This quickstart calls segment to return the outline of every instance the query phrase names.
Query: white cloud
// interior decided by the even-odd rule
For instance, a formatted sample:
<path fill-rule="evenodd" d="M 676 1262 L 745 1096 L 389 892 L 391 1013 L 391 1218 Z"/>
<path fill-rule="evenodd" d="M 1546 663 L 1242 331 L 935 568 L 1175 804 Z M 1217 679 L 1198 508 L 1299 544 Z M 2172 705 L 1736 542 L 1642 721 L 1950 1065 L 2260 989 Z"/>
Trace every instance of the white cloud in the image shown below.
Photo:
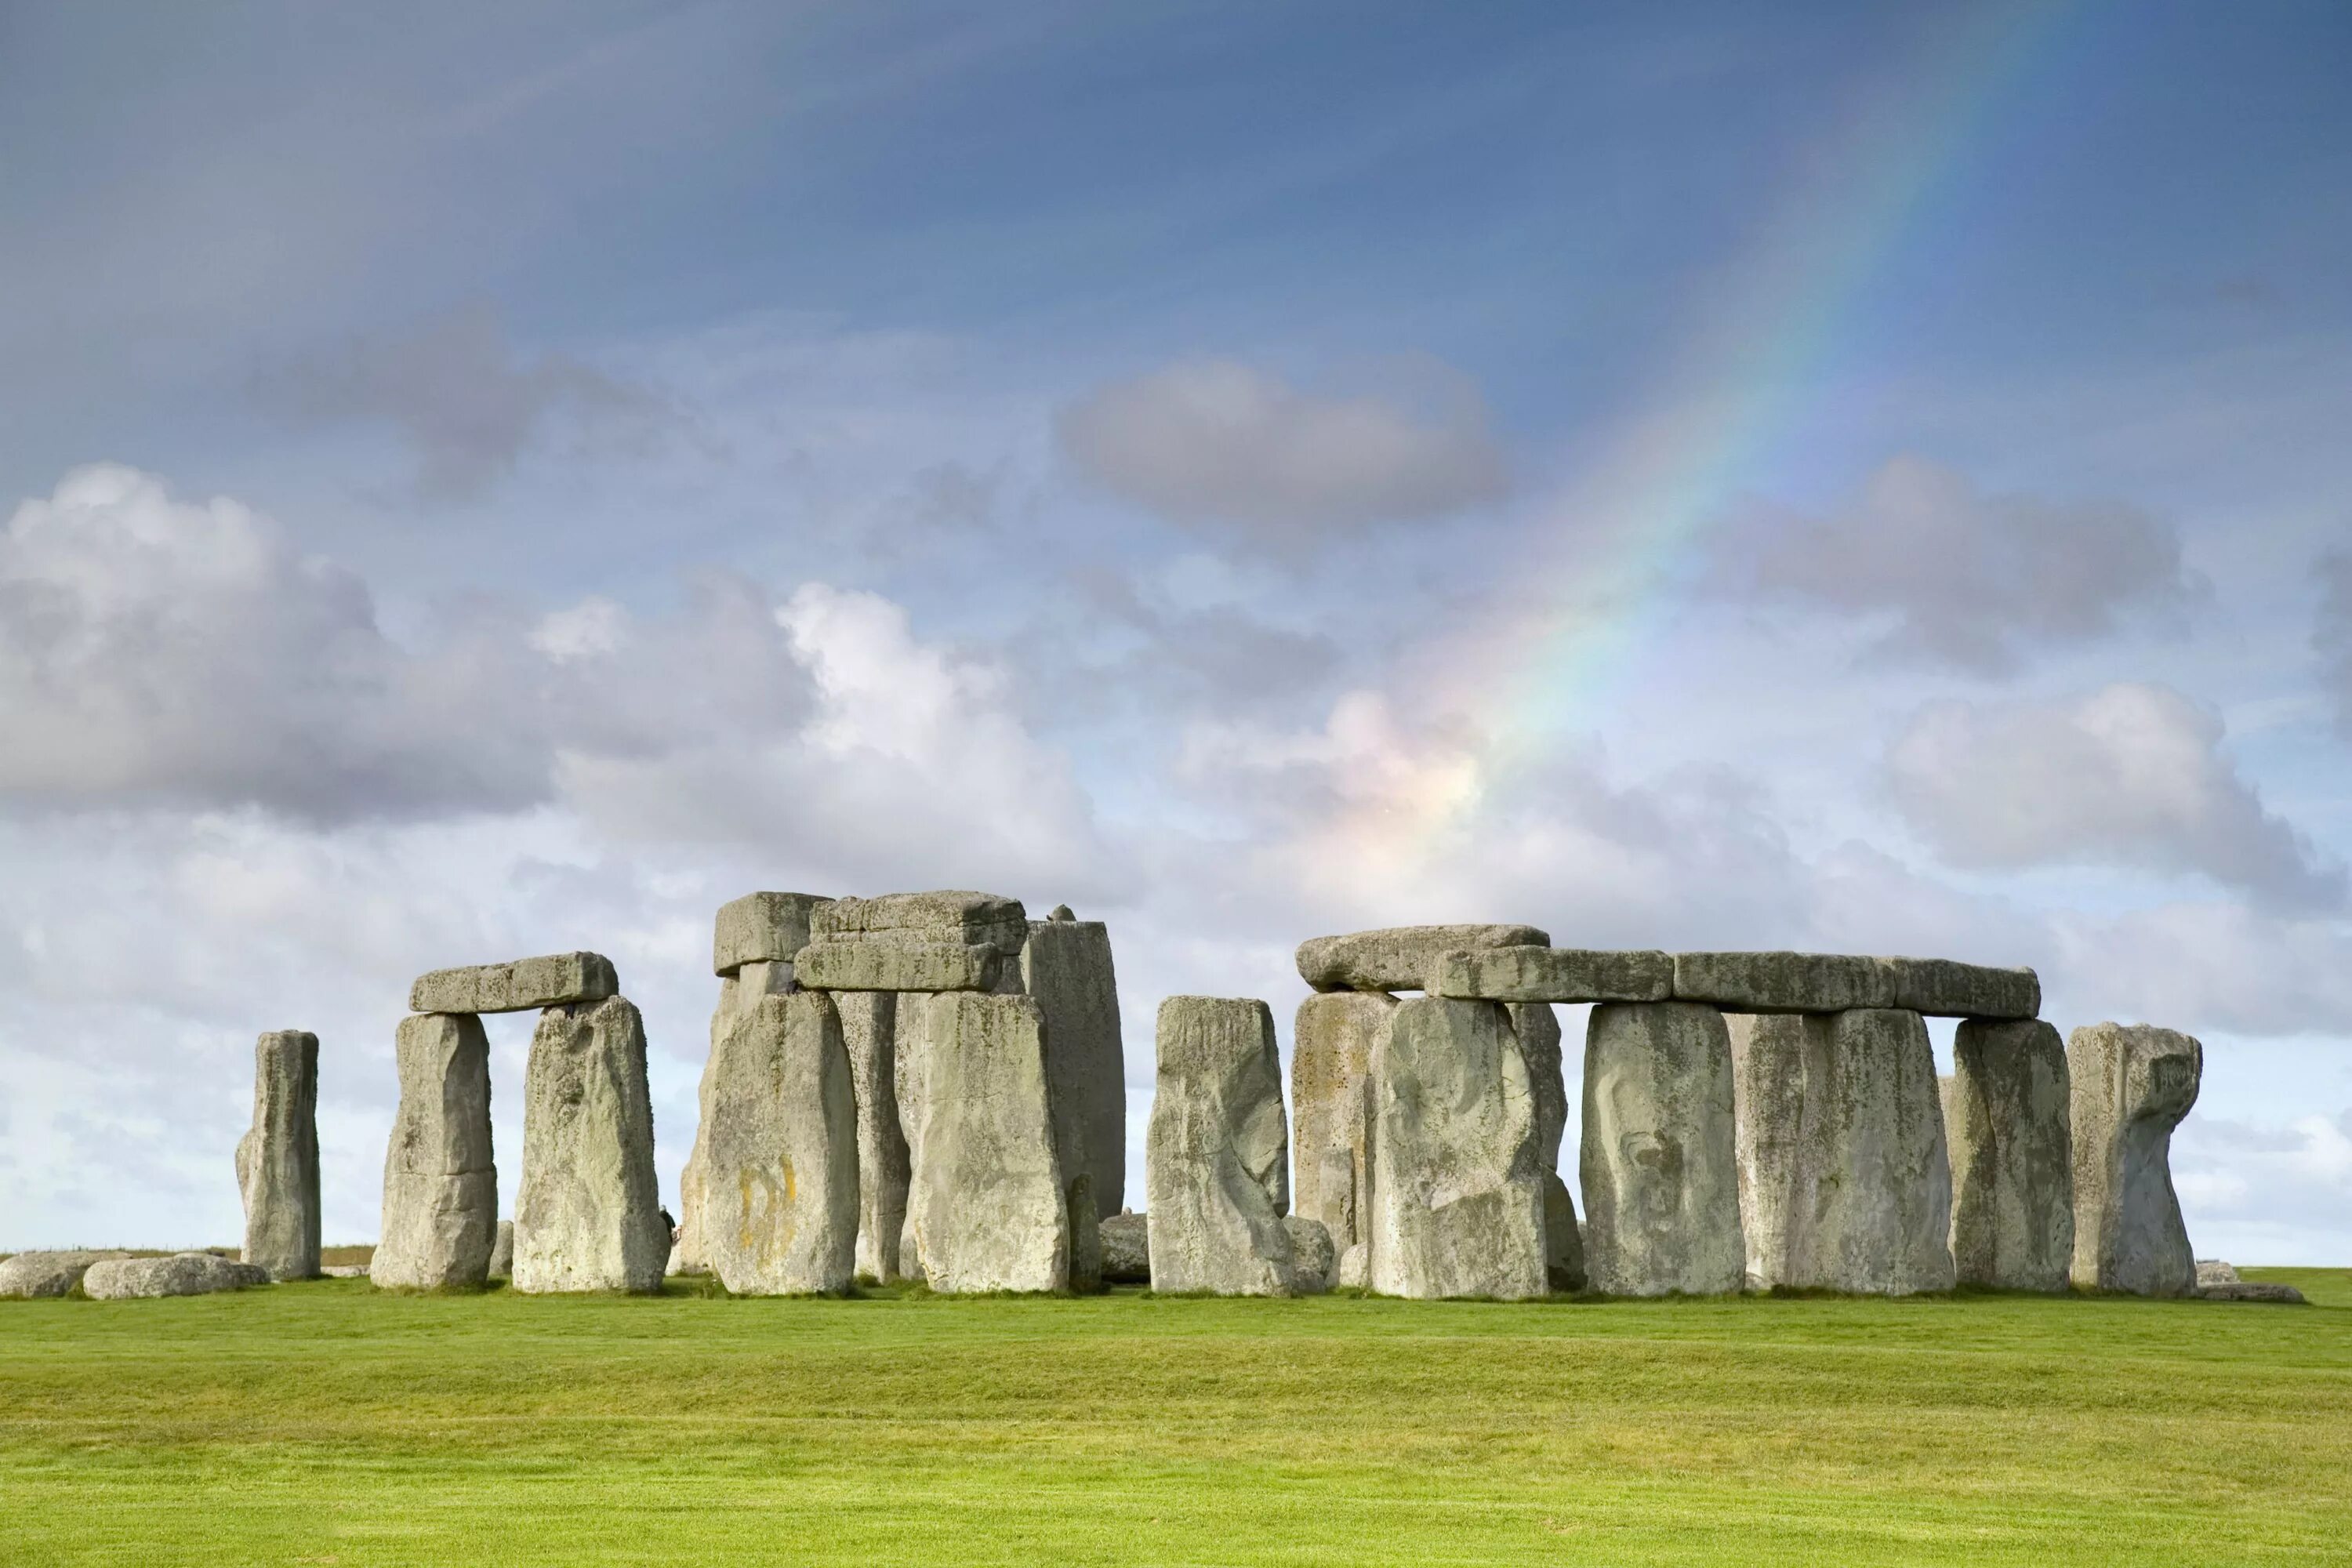
<path fill-rule="evenodd" d="M 2323 557 L 2315 566 L 2323 589 L 2314 625 L 2313 647 L 2321 658 L 2323 684 L 2335 703 L 2338 730 L 2352 736 L 2352 555 L 2339 552 Z"/>
<path fill-rule="evenodd" d="M 2219 717 L 2167 687 L 2121 682 L 2068 702 L 1991 706 L 1950 701 L 1927 707 L 1893 744 L 1887 761 L 1894 798 L 1906 819 L 1948 861 L 1962 867 L 2002 868 L 2043 865 L 2108 865 L 2167 873 L 2197 873 L 2271 903 L 2294 908 L 2336 907 L 2345 897 L 2345 868 L 2321 854 L 2292 824 L 2271 811 L 2221 749 L 2224 730 Z"/>
<path fill-rule="evenodd" d="M 1498 500 L 1507 489 L 1506 465 L 1474 397 L 1461 396 L 1431 416 L 1380 395 L 1331 398 L 1304 392 L 1264 372 L 1229 359 L 1184 361 L 1139 378 L 1105 386 L 1064 411 L 1056 423 L 1063 448 L 1090 477 L 1115 492 L 1171 520 L 1281 548 L 1355 525 L 1440 516 Z"/>

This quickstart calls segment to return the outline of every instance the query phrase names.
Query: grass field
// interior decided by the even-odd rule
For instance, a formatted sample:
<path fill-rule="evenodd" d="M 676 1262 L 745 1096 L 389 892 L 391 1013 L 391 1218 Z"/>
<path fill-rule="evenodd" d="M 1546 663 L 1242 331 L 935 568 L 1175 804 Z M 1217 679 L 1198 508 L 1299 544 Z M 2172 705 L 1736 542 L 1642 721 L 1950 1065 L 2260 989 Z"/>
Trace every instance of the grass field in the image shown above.
<path fill-rule="evenodd" d="M 850 1302 L 733 1300 L 677 1289 L 659 1300 L 385 1296 L 355 1280 L 176 1300 L 0 1302 L 0 1558 L 11 1563 L 2263 1563 L 2352 1561 L 2352 1270 L 2273 1270 L 2311 1297 L 2311 1308 L 1978 1296 L 1904 1302 L 1766 1299 L 1649 1303 L 1420 1304 L 1349 1298 L 1250 1303 L 1121 1294 L 1078 1301 L 875 1295 Z"/>

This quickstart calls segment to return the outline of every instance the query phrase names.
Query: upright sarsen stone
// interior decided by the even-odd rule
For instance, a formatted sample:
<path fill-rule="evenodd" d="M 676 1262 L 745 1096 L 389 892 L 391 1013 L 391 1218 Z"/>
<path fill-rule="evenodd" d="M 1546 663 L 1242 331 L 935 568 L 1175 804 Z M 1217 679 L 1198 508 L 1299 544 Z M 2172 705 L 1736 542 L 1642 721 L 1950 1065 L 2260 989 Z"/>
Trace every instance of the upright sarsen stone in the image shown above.
<path fill-rule="evenodd" d="M 712 1052 L 705 1143 L 703 1240 L 709 1266 L 731 1294 L 742 1295 L 836 1293 L 847 1289 L 854 1277 L 858 1214 L 857 1114 L 848 1056 L 834 999 L 821 992 L 764 996 L 729 1021 Z"/>
<path fill-rule="evenodd" d="M 1586 1201 L 1585 1262 L 1592 1289 L 1614 1296 L 1736 1293 L 1744 1282 L 1747 1262 L 1740 1221 L 1731 1044 L 1721 1012 L 1704 1004 L 1665 1003 L 1599 1005 L 1591 1013 L 1585 1052 L 1580 1175 Z"/>
<path fill-rule="evenodd" d="M 1399 1005 L 1374 1066 L 1373 1206 L 1368 1280 L 1377 1293 L 1418 1298 L 1474 1297 L 1524 1299 L 1546 1293 L 1547 1258 L 1543 1186 L 1538 1162 L 1535 1096 L 1508 1016 L 1497 1003 L 1423 997 Z"/>
<path fill-rule="evenodd" d="M 1176 996 L 1161 1002 L 1156 1032 L 1157 1090 L 1147 1135 L 1146 1163 L 1152 1287 L 1157 1290 L 1285 1297 L 1322 1287 L 1322 1268 L 1301 1271 L 1284 1217 L 1288 1207 L 1287 1137 L 1273 1019 L 1265 1005 L 1258 1000 Z"/>
<path fill-rule="evenodd" d="M 763 996 L 790 994 L 794 989 L 793 965 L 786 960 L 742 958 L 721 976 L 720 996 L 710 1025 L 711 1057 L 707 1057 L 698 1097 L 698 1120 L 694 1141 L 680 1175 L 677 1236 L 666 1269 L 669 1273 L 690 1275 L 709 1272 L 702 1216 L 707 1194 L 705 1137 L 709 1115 L 711 1065 L 721 1035 L 741 1013 L 757 1007 Z M 722 908 L 719 952 L 727 957 L 730 942 L 722 924 L 729 910 L 749 907 L 755 914 L 766 908 L 760 900 L 801 900 L 808 896 L 756 894 Z M 779 934 L 763 923 L 752 930 L 768 931 L 773 942 L 792 934 L 789 928 Z M 740 931 L 733 941 L 739 949 L 750 941 Z"/>
<path fill-rule="evenodd" d="M 1790 1250 L 1801 1183 L 1806 1114 L 1807 1056 L 1811 1036 L 1802 1015 L 1728 1015 L 1726 1020 L 1732 1050 L 1737 1121 L 1738 1188 L 1746 1257 L 1746 1284 L 1761 1291 L 1789 1282 Z"/>
<path fill-rule="evenodd" d="M 1049 1291 L 1069 1288 L 1072 1264 L 1071 1215 L 1058 1158 L 1047 1075 L 1044 1016 L 1034 1001 L 1025 996 L 961 992 L 900 1000 L 900 1104 L 912 1157 L 909 1221 L 924 1278 L 940 1292 Z"/>
<path fill-rule="evenodd" d="M 1125 1205 L 1126 1113 L 1122 1035 L 1112 952 L 1105 923 L 1070 918 L 1031 922 L 1019 962 L 1024 992 L 1037 1002 L 1045 1017 L 1047 1050 L 1066 1181 L 1086 1183 L 1097 1218 L 1118 1214 Z"/>
<path fill-rule="evenodd" d="M 260 1035 L 257 1042 L 253 1121 L 236 1147 L 235 1159 L 246 1215 L 244 1261 L 266 1268 L 272 1279 L 310 1279 L 319 1275 L 320 1248 L 320 1160 L 316 1127 L 318 1040 L 308 1031 L 275 1031 Z"/>
<path fill-rule="evenodd" d="M 426 1013 L 404 1018 L 396 1030 L 395 1053 L 401 1094 L 386 1155 L 380 1240 L 371 1261 L 370 1279 L 378 1287 L 402 1289 L 479 1287 L 488 1275 L 499 1226 L 497 1176 L 493 1158 L 488 1039 L 478 1016 Z"/>
<path fill-rule="evenodd" d="M 1370 1077 L 1377 1047 L 1399 1005 L 1394 998 L 1380 993 L 1343 991 L 1311 994 L 1297 1008 L 1291 1066 L 1291 1091 L 1295 1154 L 1292 1176 L 1296 1213 L 1322 1222 L 1339 1252 L 1368 1239 L 1370 1228 L 1371 1153 L 1371 1102 Z"/>
<path fill-rule="evenodd" d="M 2109 1022 L 2075 1029 L 2068 1046 L 2074 1213 L 2072 1282 L 2078 1287 L 2155 1296 L 2184 1296 L 2196 1293 L 2196 1267 L 2168 1165 L 2171 1132 L 2194 1104 L 2201 1083 L 2202 1044 L 2188 1035 L 2147 1026 L 2123 1026 Z"/>
<path fill-rule="evenodd" d="M 550 1007 L 543 1013 L 532 1041 L 525 1087 L 523 1163 L 515 1227 L 514 1286 L 525 1293 L 605 1290 L 657 1291 L 672 1244 L 661 1217 L 653 1157 L 653 1127 L 646 1070 L 646 1042 L 641 1016 L 627 999 L 616 996 L 601 1001 Z"/>
<path fill-rule="evenodd" d="M 898 994 L 885 992 L 845 992 L 835 995 L 849 1063 L 856 1107 L 859 1199 L 856 1267 L 858 1274 L 886 1284 L 905 1277 L 900 1247 L 907 1216 L 910 1172 L 910 1152 L 901 1126 L 896 1081 Z"/>
<path fill-rule="evenodd" d="M 1952 1249 L 1958 1282 L 2002 1289 L 2063 1292 L 2068 1288 L 2074 1250 L 2073 1175 L 2070 1129 L 2070 1080 L 2065 1051 L 2054 1028 L 2044 1021 L 1962 1021 L 1955 1037 L 1955 1074 L 1946 1081 L 1945 1109 L 1953 1184 Z"/>
<path fill-rule="evenodd" d="M 1558 1171 L 1567 1117 L 1561 1030 L 1550 1005 L 1540 1001 L 1506 1004 L 1526 1066 L 1536 1104 L 1538 1158 L 1544 1185 L 1549 1285 L 1556 1291 L 1576 1291 L 1587 1288 L 1588 1273 L 1581 1234 L 1573 1200 Z"/>

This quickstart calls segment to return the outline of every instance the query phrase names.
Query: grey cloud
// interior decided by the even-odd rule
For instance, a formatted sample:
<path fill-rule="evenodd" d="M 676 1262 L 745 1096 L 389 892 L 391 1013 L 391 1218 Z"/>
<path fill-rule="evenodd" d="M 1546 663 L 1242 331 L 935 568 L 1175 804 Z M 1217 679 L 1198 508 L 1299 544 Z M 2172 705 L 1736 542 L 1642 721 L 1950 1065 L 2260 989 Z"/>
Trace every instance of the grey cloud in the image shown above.
<path fill-rule="evenodd" d="M 551 353 L 528 359 L 516 352 L 495 312 L 478 305 L 443 316 L 406 337 L 385 341 L 353 340 L 336 353 L 296 363 L 262 378 L 256 388 L 264 405 L 302 423 L 375 425 L 390 428 L 414 455 L 418 493 L 437 500 L 477 497 L 509 473 L 526 451 L 568 433 L 570 448 L 583 455 L 651 448 L 677 416 L 661 399 L 568 356 Z"/>
<path fill-rule="evenodd" d="M 1181 524 L 1274 549 L 1296 550 L 1322 536 L 1370 523 L 1434 517 L 1498 500 L 1507 491 L 1506 464 L 1474 396 L 1459 393 L 1440 408 L 1420 409 L 1390 395 L 1325 396 L 1300 390 L 1266 373 L 1228 359 L 1184 361 L 1139 377 L 1101 387 L 1063 411 L 1055 423 L 1062 449 L 1080 469 L 1110 491 Z"/>
<path fill-rule="evenodd" d="M 2206 586 L 2183 565 L 2179 538 L 2169 523 L 2118 503 L 2058 503 L 2021 495 L 1986 494 L 1962 475 L 1920 458 L 1904 456 L 1885 464 L 1846 504 L 1830 516 L 1763 518 L 1726 542 L 1715 565 L 1713 586 L 1727 596 L 1841 616 L 1875 629 L 1877 647 L 1905 658 L 1989 675 L 2012 671 L 2032 650 L 2102 637 L 2132 621 L 2176 626 L 2203 600 Z"/>
<path fill-rule="evenodd" d="M 2222 750 L 2223 727 L 2219 718 L 2169 688 L 2124 682 L 2063 703 L 2011 705 L 1937 704 L 1924 710 L 1890 749 L 1886 762 L 1895 801 L 1908 822 L 1952 865 L 1990 868 L 2051 865 L 2105 865 L 2165 873 L 2197 873 L 2270 904 L 2291 909 L 2340 908 L 2346 892 L 2346 868 L 2318 852 L 2304 834 L 2268 808 Z"/>
<path fill-rule="evenodd" d="M 2321 657 L 2323 683 L 2336 705 L 2337 728 L 2347 736 L 2352 736 L 2352 554 L 2334 553 L 2322 558 L 2315 565 L 2323 587 L 2312 639 L 2314 649 Z"/>

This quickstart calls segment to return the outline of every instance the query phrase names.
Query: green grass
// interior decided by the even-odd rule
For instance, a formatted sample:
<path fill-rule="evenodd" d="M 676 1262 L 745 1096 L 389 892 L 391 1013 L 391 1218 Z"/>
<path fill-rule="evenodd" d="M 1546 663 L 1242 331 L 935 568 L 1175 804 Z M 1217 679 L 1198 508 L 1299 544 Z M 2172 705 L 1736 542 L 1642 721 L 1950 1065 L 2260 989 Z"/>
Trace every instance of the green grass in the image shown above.
<path fill-rule="evenodd" d="M 343 1280 L 184 1300 L 0 1302 L 0 1561 L 140 1563 L 1609 1563 L 2337 1562 L 2352 1559 L 2352 1270 L 2272 1270 L 2312 1297 L 2311 1308 L 1979 1296 L 1903 1302 L 1766 1299 L 1649 1303 L 1418 1304 L 1347 1298 L 1268 1303 L 1169 1299 L 753 1300 L 676 1291 L 659 1300 L 391 1296 Z"/>

